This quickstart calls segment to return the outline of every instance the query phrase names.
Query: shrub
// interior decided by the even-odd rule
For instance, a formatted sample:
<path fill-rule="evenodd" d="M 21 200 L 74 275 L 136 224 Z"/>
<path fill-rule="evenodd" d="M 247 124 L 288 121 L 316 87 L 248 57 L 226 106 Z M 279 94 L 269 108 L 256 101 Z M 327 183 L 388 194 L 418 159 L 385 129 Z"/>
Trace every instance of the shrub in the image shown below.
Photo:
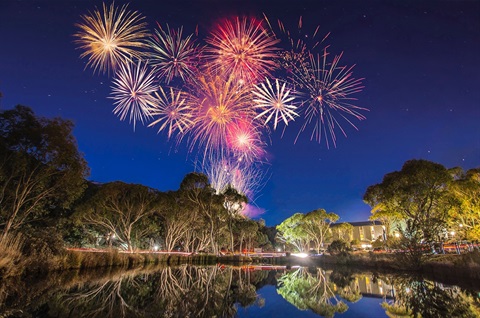
<path fill-rule="evenodd" d="M 348 255 L 348 252 L 351 250 L 347 243 L 343 240 L 335 240 L 328 246 L 327 251 L 332 255 Z"/>

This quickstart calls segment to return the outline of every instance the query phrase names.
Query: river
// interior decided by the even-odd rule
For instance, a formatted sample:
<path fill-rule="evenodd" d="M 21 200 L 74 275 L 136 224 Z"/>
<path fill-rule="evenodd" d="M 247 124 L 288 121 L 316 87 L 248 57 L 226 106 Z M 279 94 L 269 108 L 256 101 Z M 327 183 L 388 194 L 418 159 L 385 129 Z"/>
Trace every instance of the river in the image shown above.
<path fill-rule="evenodd" d="M 421 317 L 480 317 L 480 288 L 465 285 L 455 286 L 409 274 L 377 274 L 369 272 L 361 272 L 346 268 L 329 269 L 300 267 L 240 266 L 217 265 L 211 266 L 182 265 L 174 267 L 152 267 L 126 271 L 113 268 L 97 270 L 50 273 L 43 277 L 14 278 L 0 281 L 0 317 L 252 317 L 280 317 L 407 317 L 421 314 Z"/>

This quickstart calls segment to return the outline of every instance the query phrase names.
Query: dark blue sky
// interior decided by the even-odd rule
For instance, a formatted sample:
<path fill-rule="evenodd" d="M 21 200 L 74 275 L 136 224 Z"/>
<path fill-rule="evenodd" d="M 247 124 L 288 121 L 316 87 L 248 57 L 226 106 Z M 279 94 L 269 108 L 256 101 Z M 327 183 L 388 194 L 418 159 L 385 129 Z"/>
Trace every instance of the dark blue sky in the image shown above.
<path fill-rule="evenodd" d="M 480 166 L 480 1 L 289 1 L 196 1 L 131 1 L 129 8 L 145 14 L 151 31 L 156 21 L 176 27 L 184 25 L 185 31 L 191 32 L 199 25 L 200 38 L 204 38 L 213 22 L 222 17 L 247 14 L 261 17 L 263 12 L 271 19 L 279 18 L 294 29 L 299 16 L 303 16 L 304 30 L 313 29 L 320 24 L 320 34 L 332 33 L 326 41 L 333 55 L 344 51 L 343 64 L 354 65 L 354 77 L 364 78 L 365 89 L 357 97 L 357 105 L 370 109 L 364 121 L 356 122 L 359 131 L 345 125 L 348 139 L 337 133 L 337 149 L 309 140 L 309 134 L 303 134 L 298 142 L 294 142 L 300 123 L 295 123 L 281 139 L 280 132 L 272 133 L 272 145 L 267 148 L 270 156 L 269 178 L 256 199 L 256 204 L 267 211 L 261 216 L 270 225 L 277 224 L 295 212 L 307 212 L 320 207 L 339 214 L 342 221 L 367 220 L 370 208 L 362 202 L 362 196 L 368 186 L 380 182 L 386 173 L 401 169 L 402 164 L 409 159 L 428 159 L 449 167 L 460 166 L 466 169 Z M 188 154 L 183 144 L 177 150 L 164 134 L 157 134 L 156 130 L 138 125 L 135 132 L 129 122 L 121 122 L 112 112 L 112 100 L 108 99 L 111 81 L 107 76 L 94 75 L 91 69 L 84 69 L 86 61 L 79 58 L 80 52 L 73 42 L 74 24 L 80 22 L 80 16 L 102 3 L 98 1 L 7 1 L 0 2 L 0 75 L 1 109 L 8 109 L 20 104 L 30 106 L 37 114 L 50 117 L 59 116 L 73 120 L 79 146 L 91 168 L 91 180 L 106 182 L 116 180 L 143 184 L 162 190 L 177 190 L 184 175 L 193 170 L 193 156 Z"/>

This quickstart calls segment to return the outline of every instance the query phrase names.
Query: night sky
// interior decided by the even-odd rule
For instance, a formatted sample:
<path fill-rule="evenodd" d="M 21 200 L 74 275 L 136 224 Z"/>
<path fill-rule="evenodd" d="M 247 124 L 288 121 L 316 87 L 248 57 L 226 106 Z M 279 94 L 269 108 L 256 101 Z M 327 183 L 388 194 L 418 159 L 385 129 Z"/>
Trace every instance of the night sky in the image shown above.
<path fill-rule="evenodd" d="M 320 34 L 331 32 L 325 43 L 332 55 L 344 52 L 341 64 L 356 65 L 352 74 L 357 78 L 365 78 L 363 91 L 356 95 L 356 105 L 370 109 L 364 121 L 355 121 L 358 131 L 344 123 L 347 139 L 337 131 L 337 147 L 328 149 L 323 141 L 320 145 L 305 132 L 294 145 L 301 122 L 289 125 L 283 137 L 278 129 L 270 135 L 272 144 L 268 146 L 269 164 L 264 166 L 268 177 L 263 188 L 255 199 L 255 204 L 266 212 L 259 216 L 267 221 L 267 225 L 275 225 L 296 212 L 307 212 L 321 207 L 340 216 L 340 221 L 357 221 L 369 219 L 370 207 L 362 202 L 362 197 L 367 187 L 381 181 L 385 174 L 400 169 L 405 161 L 411 159 L 425 159 L 440 163 L 448 168 L 459 166 L 468 169 L 480 166 L 480 1 L 289 1 L 195 1 L 179 1 L 131 1 L 129 7 L 145 15 L 151 31 L 156 21 L 175 27 L 184 26 L 184 32 L 192 33 L 198 24 L 199 38 L 204 38 L 216 20 L 237 15 L 249 15 L 261 18 L 263 12 L 272 20 L 279 18 L 294 31 L 299 17 L 303 16 L 305 34 L 320 24 Z M 37 115 L 70 119 L 75 123 L 74 134 L 91 170 L 90 180 L 105 182 L 119 180 L 130 183 L 139 183 L 161 190 L 177 190 L 184 175 L 193 170 L 194 155 L 188 153 L 185 143 L 178 147 L 155 129 L 137 124 L 135 132 L 132 125 L 114 115 L 110 92 L 111 78 L 85 67 L 87 60 L 79 57 L 82 52 L 74 44 L 75 23 L 81 22 L 80 16 L 102 4 L 98 1 L 4 1 L 0 2 L 0 87 L 3 97 L 0 101 L 0 110 L 10 109 L 19 104 L 30 106 Z"/>

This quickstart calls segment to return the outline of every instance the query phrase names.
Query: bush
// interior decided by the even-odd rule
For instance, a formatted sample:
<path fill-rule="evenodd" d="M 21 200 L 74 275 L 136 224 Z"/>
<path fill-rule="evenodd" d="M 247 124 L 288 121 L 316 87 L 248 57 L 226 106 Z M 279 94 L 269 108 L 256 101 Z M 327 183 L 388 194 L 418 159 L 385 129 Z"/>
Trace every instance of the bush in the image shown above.
<path fill-rule="evenodd" d="M 332 255 L 348 255 L 348 252 L 351 250 L 349 246 L 348 247 L 348 243 L 343 240 L 335 240 L 328 246 L 327 251 Z"/>

